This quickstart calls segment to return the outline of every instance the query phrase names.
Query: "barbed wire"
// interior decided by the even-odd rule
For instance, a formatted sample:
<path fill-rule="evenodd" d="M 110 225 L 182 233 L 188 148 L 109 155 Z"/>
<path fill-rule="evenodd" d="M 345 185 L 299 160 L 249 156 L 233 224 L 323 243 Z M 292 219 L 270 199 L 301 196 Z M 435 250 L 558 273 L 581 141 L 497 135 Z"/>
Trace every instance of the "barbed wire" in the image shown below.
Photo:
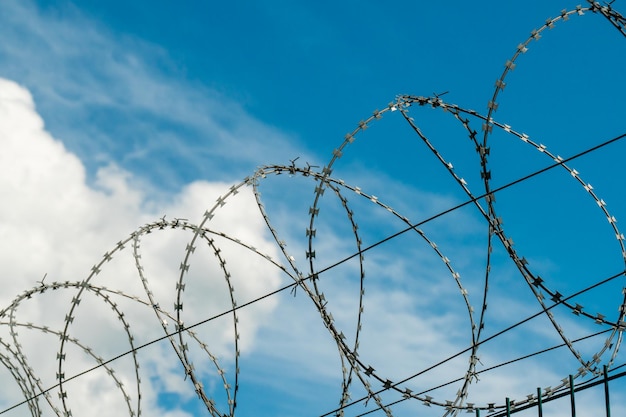
<path fill-rule="evenodd" d="M 199 344 L 203 344 L 191 330 L 216 319 L 231 314 L 236 314 L 236 311 L 287 290 L 293 289 L 303 281 L 318 280 L 319 276 L 330 271 L 353 258 L 362 255 L 372 249 L 392 239 L 477 201 L 485 198 L 487 194 L 483 194 L 440 212 L 418 223 L 414 224 L 368 246 L 364 247 L 358 252 L 320 269 L 313 275 L 304 276 L 299 279 L 289 273 L 285 268 L 266 255 L 260 254 L 295 280 L 291 283 L 271 292 L 188 326 L 178 325 L 175 332 L 169 333 L 164 326 L 165 335 L 133 348 L 120 355 L 105 361 L 102 357 L 94 356 L 91 348 L 82 346 L 83 350 L 95 359 L 98 365 L 70 377 L 64 377 L 62 381 L 70 381 L 111 363 L 132 353 L 136 363 L 136 352 L 155 343 L 165 340 L 173 340 L 174 336 L 187 331 Z M 49 290 L 55 291 L 62 288 L 86 288 L 100 296 L 121 316 L 120 320 L 124 320 L 123 314 L 109 298 L 112 294 L 127 298 L 146 306 L 154 308 L 162 325 L 167 326 L 167 319 L 177 322 L 176 317 L 164 311 L 156 304 L 151 291 L 146 290 L 148 300 L 142 300 L 118 290 L 113 290 L 79 282 L 52 282 L 45 285 L 42 280 L 39 285 L 24 293 L 17 299 L 21 301 L 31 298 L 34 294 L 42 294 Z M 133 240 L 134 257 L 136 261 L 141 258 L 137 252 L 138 246 L 138 233 L 150 234 L 154 231 L 169 229 L 195 230 L 197 227 L 178 219 L 167 221 L 163 218 L 157 221 L 145 225 L 130 235 L 127 240 L 118 242 L 116 249 L 124 249 L 129 240 Z M 625 134 L 610 139 L 574 155 L 492 190 L 491 194 L 496 194 L 515 185 L 593 152 L 626 138 Z M 610 282 L 626 273 L 623 271 L 595 283 L 567 297 L 560 298 L 547 308 L 548 311 L 559 305 L 569 305 L 568 301 L 579 295 Z M 293 174 L 323 178 L 323 174 L 298 167 L 272 165 L 263 172 L 273 172 L 278 175 L 286 169 Z M 545 313 L 544 309 L 476 343 L 480 345 L 501 335 Z M 205 229 L 201 234 L 205 237 L 218 235 L 244 246 L 255 253 L 257 250 L 236 239 L 233 239 L 221 233 Z M 22 402 L 0 412 L 1 414 L 26 403 L 59 387 L 60 383 L 46 389 Z M 30 324 L 16 323 L 14 326 L 39 329 L 44 333 L 52 333 L 63 339 L 61 332 L 51 330 L 46 326 L 41 327 Z M 432 366 L 435 367 L 471 350 L 471 346 Z M 113 259 L 110 251 L 103 256 L 104 261 Z M 403 383 L 422 374 L 425 370 L 405 379 Z M 217 368 L 220 369 L 215 357 L 207 352 Z M 344 406 L 345 407 L 364 401 L 366 397 Z M 342 180 L 326 179 L 331 183 L 342 183 Z M 368 199 L 372 198 L 358 189 L 358 193 Z M 67 338 L 71 343 L 79 344 L 77 339 Z M 140 275 L 146 280 L 141 272 L 143 268 L 139 266 Z M 606 333 L 612 329 L 608 329 L 596 334 Z M 127 332 L 131 342 L 133 337 Z M 435 388 L 423 392 L 426 394 Z M 355 193 L 358 188 L 352 187 Z M 347 188 L 352 188 L 344 183 Z M 19 303 L 13 303 L 14 307 Z"/>
<path fill-rule="evenodd" d="M 142 411 L 142 387 L 138 350 L 166 339 L 198 397 L 212 416 L 234 416 L 237 408 L 241 357 L 239 314 L 242 308 L 288 289 L 307 294 L 338 350 L 342 371 L 341 389 L 337 408 L 327 414 L 343 415 L 345 409 L 357 403 L 372 400 L 376 409 L 392 417 L 392 404 L 386 404 L 380 393 L 394 390 L 408 400 L 441 408 L 443 416 L 457 415 L 460 411 L 494 410 L 505 406 L 494 403 L 480 405 L 467 402 L 470 385 L 477 380 L 480 346 L 496 336 L 484 337 L 492 252 L 497 244 L 502 246 L 542 309 L 535 316 L 546 317 L 579 366 L 572 378 L 599 373 L 598 366 L 603 360 L 609 368 L 615 363 L 626 325 L 626 291 L 615 317 L 606 317 L 570 300 L 534 272 L 529 262 L 516 248 L 496 211 L 495 193 L 552 168 L 561 168 L 581 187 L 607 220 L 613 232 L 622 261 L 626 267 L 624 238 L 605 202 L 569 163 L 575 158 L 622 139 L 625 134 L 566 159 L 548 150 L 546 146 L 493 117 L 508 74 L 515 69 L 517 60 L 541 34 L 573 16 L 581 16 L 588 12 L 600 14 L 626 37 L 624 17 L 607 4 L 589 1 L 589 6 L 561 12 L 559 16 L 549 19 L 519 45 L 498 80 L 485 114 L 444 101 L 442 95 L 424 96 L 402 95 L 358 124 L 334 151 L 331 160 L 319 171 L 312 166 L 296 166 L 296 158 L 288 165 L 271 165 L 260 167 L 251 175 L 229 189 L 195 224 L 186 219 L 160 220 L 142 226 L 115 245 L 91 269 L 90 273 L 82 280 L 43 282 L 21 293 L 0 311 L 0 326 L 8 328 L 9 340 L 0 340 L 0 361 L 23 394 L 25 401 L 1 412 L 26 404 L 32 416 L 44 415 L 45 403 L 56 416 L 69 416 L 72 412 L 68 382 L 97 369 L 103 369 L 121 394 L 129 416 L 140 415 Z M 405 384 L 421 373 L 400 381 L 378 371 L 359 356 L 366 291 L 364 253 L 374 247 L 407 232 L 415 233 L 443 264 L 462 298 L 472 340 L 461 354 L 469 353 L 468 366 L 456 380 L 462 384 L 452 399 L 427 396 L 433 389 L 415 393 Z M 452 178 L 467 198 L 466 202 L 416 224 L 376 196 L 333 176 L 334 167 L 366 128 L 392 113 L 399 114 Z M 472 204 L 488 226 L 487 254 L 482 299 L 477 311 L 470 301 L 467 286 L 446 254 L 420 226 L 437 217 Z M 298 263 L 265 208 L 260 189 L 266 177 L 283 174 L 306 178 L 315 183 L 314 196 L 308 211 L 306 234 L 305 267 Z M 472 190 L 454 166 L 422 131 L 411 114 L 422 109 L 442 111 L 459 122 L 476 149 L 480 162 L 481 191 Z M 189 326 L 182 320 L 186 286 L 192 279 L 189 272 L 196 250 L 201 247 L 215 256 L 218 271 L 226 286 L 228 310 Z M 153 293 L 154 279 L 147 274 L 140 244 L 148 235 L 174 229 L 189 234 L 175 284 L 173 310 L 162 307 Z M 246 253 L 263 260 L 293 282 L 242 305 L 235 294 L 235 284 L 218 240 L 230 242 Z M 489 137 L 495 129 L 517 139 L 549 159 L 551 166 L 495 189 L 491 182 Z M 106 359 L 74 335 L 74 322 L 86 300 L 94 298 L 109 308 L 122 327 L 130 349 L 112 359 Z M 259 249 L 233 235 L 212 228 L 213 219 L 228 202 L 244 190 L 250 190 L 282 261 L 273 258 L 269 249 Z M 357 259 L 359 290 L 355 328 L 349 337 L 334 319 L 319 281 L 320 275 L 351 259 Z M 324 268 L 319 268 L 316 256 L 320 213 L 326 190 L 338 199 L 354 239 L 354 254 Z M 348 194 L 385 211 L 405 225 L 404 229 L 369 246 L 364 245 L 352 202 L 348 202 Z M 21 321 L 18 310 L 28 301 L 45 293 L 71 291 L 71 300 L 59 328 Z M 598 334 L 608 333 L 605 341 L 589 360 L 566 335 L 552 311 L 556 305 L 566 308 L 578 318 L 604 327 Z M 59 339 L 56 355 L 56 385 L 46 384 L 34 368 L 19 336 L 21 330 L 34 331 Z M 232 379 L 216 354 L 194 329 L 201 324 L 226 316 L 231 317 L 234 374 Z M 140 296 L 118 289 L 108 289 L 97 280 L 108 264 L 128 248 L 132 253 L 135 269 L 144 294 Z M 163 335 L 143 344 L 137 344 L 132 322 L 119 304 L 120 297 L 152 314 Z M 221 406 L 204 386 L 205 377 L 197 369 L 189 347 L 190 342 L 202 352 L 202 362 L 207 361 L 223 387 L 227 405 Z M 132 389 L 126 386 L 126 378 L 118 377 L 110 363 L 129 354 L 134 367 Z M 68 358 L 77 351 L 97 365 L 68 378 Z M 367 395 L 353 402 L 350 391 L 358 380 Z M 567 387 L 568 380 L 564 379 L 542 395 L 547 397 Z M 537 396 L 530 395 L 514 402 L 520 407 L 538 400 Z M 175 331 L 170 331 L 168 323 L 174 323 Z M 58 402 L 50 393 L 57 390 Z M 475 128 L 480 124 L 482 135 Z M 620 277 L 623 271 L 610 278 Z"/>

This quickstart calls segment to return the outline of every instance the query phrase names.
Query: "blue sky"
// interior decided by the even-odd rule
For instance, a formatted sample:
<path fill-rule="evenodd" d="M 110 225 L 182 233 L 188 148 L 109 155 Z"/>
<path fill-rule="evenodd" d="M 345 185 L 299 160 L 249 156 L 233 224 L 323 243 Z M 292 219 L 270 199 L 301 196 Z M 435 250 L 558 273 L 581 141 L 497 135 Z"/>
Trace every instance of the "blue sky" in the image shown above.
<path fill-rule="evenodd" d="M 533 30 L 579 4 L 570 2 L 366 2 L 186 2 L 183 6 L 160 0 L 151 2 L 3 2 L 0 18 L 1 189 L 0 229 L 4 287 L 0 307 L 16 306 L 16 321 L 62 328 L 76 292 L 46 292 L 19 299 L 46 274 L 47 283 L 84 280 L 105 253 L 114 255 L 93 282 L 136 297 L 136 301 L 113 294 L 131 324 L 136 343 L 145 343 L 174 328 L 175 285 L 193 231 L 164 229 L 142 237 L 140 258 L 132 255 L 132 240 L 122 250 L 115 244 L 148 223 L 179 218 L 243 241 L 290 270 L 290 264 L 303 274 L 324 269 L 355 253 L 355 236 L 341 200 L 328 188 L 319 204 L 313 267 L 307 258 L 309 213 L 318 183 L 305 174 L 259 177 L 258 191 L 273 231 L 287 249 L 282 254 L 254 200 L 253 187 L 243 184 L 233 196 L 228 189 L 267 164 L 325 167 L 349 134 L 376 111 L 382 111 L 333 164 L 333 178 L 353 213 L 364 248 L 407 227 L 401 215 L 414 224 L 467 201 L 468 196 L 391 103 L 401 95 L 432 97 L 484 114 L 507 61 Z M 377 391 L 383 378 L 394 382 L 428 369 L 402 386 L 443 403 L 454 398 L 461 383 L 430 389 L 465 375 L 470 357 L 467 353 L 428 370 L 431 366 L 471 346 L 472 335 L 466 301 L 474 308 L 473 321 L 478 322 L 483 303 L 489 225 L 472 203 L 420 226 L 427 240 L 411 231 L 366 252 L 360 359 L 377 370 L 375 377 L 360 374 Z M 498 98 L 494 121 L 510 126 L 519 136 L 494 127 L 488 162 L 494 189 L 571 156 L 624 133 L 623 98 L 626 39 L 600 15 L 586 11 L 545 30 L 516 61 Z M 551 291 L 568 296 L 624 270 L 624 254 L 606 213 L 620 221 L 626 217 L 622 162 L 626 144 L 619 141 L 573 161 L 497 193 L 495 209 L 518 254 Z M 239 365 L 237 415 L 321 416 L 337 407 L 341 398 L 342 358 L 313 303 L 301 288 L 294 297 L 288 290 L 239 311 L 236 348 L 231 315 L 196 328 L 232 384 Z M 239 305 L 294 281 L 256 253 L 216 236 L 215 241 L 228 266 L 222 269 L 212 247 L 205 243 L 192 255 L 182 316 L 187 326 L 231 308 L 223 273 L 229 271 Z M 538 387 L 557 386 L 582 363 L 563 348 L 481 374 L 470 386 L 466 402 L 502 404 L 506 396 L 522 400 Z M 143 413 L 182 417 L 206 413 L 169 342 L 164 341 L 141 350 Z M 441 106 L 414 104 L 403 109 L 475 197 L 485 193 L 477 152 L 462 124 Z M 482 340 L 542 309 L 500 241 L 492 240 L 489 288 Z M 479 347 L 477 372 L 564 342 L 544 314 Z M 93 304 L 80 303 L 71 332 L 106 360 L 130 349 L 128 338 L 111 306 L 92 293 Z M 360 265 L 353 259 L 320 274 L 319 288 L 348 343 L 355 344 L 360 289 Z M 104 372 L 93 372 L 67 385 L 70 409 L 100 415 L 128 413 L 122 396 Z M 20 327 L 21 340 L 12 339 L 6 317 L 2 319 L 3 359 L 17 359 L 10 347 L 19 342 L 43 386 L 55 383 L 58 337 Z M 623 301 L 624 276 L 570 300 L 588 313 L 615 321 Z M 228 403 L 210 356 L 190 339 L 190 357 L 207 392 L 224 414 Z M 557 306 L 552 312 L 566 338 L 573 340 L 611 327 Z M 77 342 L 67 349 L 66 375 L 77 373 L 97 363 Z M 394 415 L 444 415 L 445 409 L 413 399 L 390 408 Z M 11 389 L 0 400 L 0 412 L 22 395 L 9 370 L 1 369 L 0 380 Z M 111 365 L 129 387 L 136 385 L 133 360 L 128 356 Z M 617 367 L 625 362 L 616 335 L 599 363 Z M 604 346 L 606 334 L 575 345 L 586 362 Z M 377 408 L 374 400 L 346 408 L 345 415 L 355 416 Z M 350 391 L 354 400 L 368 395 L 356 376 Z M 40 401 L 44 416 L 60 406 L 55 392 L 50 402 Z M 221 194 L 229 203 L 215 206 L 215 220 L 203 217 Z M 592 392 L 584 406 L 590 413 L 603 402 Z M 159 301 L 165 326 L 154 320 L 153 300 Z M 401 399 L 400 393 L 383 392 L 383 404 Z M 483 122 L 463 112 L 478 133 Z M 31 415 L 24 405 L 5 415 Z M 140 281 L 141 273 L 150 284 L 151 301 Z M 393 207 L 392 214 L 371 200 Z M 242 351 L 237 365 L 233 349 Z M 619 0 L 612 7 L 624 13 Z M 42 356 L 39 346 L 51 346 Z M 519 138 L 529 134 L 531 145 Z"/>

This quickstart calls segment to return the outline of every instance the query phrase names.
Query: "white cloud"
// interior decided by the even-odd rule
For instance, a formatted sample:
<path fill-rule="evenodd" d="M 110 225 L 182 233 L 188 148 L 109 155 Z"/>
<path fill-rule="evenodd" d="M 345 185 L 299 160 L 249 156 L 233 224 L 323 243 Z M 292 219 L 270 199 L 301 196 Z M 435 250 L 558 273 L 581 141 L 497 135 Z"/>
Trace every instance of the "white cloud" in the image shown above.
<path fill-rule="evenodd" d="M 102 266 L 102 271 L 91 283 L 147 300 L 137 273 L 129 244 L 124 251 L 116 250 L 116 244 L 139 226 L 156 220 L 164 214 L 169 221 L 178 216 L 198 224 L 202 215 L 227 188 L 223 183 L 196 182 L 187 186 L 167 201 L 156 202 L 132 184 L 132 175 L 113 164 L 99 170 L 94 185 L 87 185 L 83 163 L 47 132 L 28 91 L 11 81 L 1 79 L 0 86 L 0 190 L 4 203 L 0 208 L 2 283 L 0 303 L 6 309 L 13 298 L 35 287 L 46 273 L 45 283 L 77 282 L 86 278 L 105 252 L 113 254 L 113 259 Z M 71 298 L 79 295 L 76 288 L 60 289 L 35 294 L 21 301 L 14 314 L 16 321 L 61 331 L 67 314 L 75 317 L 69 334 L 104 359 L 123 353 L 131 347 L 119 317 L 105 299 L 86 292 L 74 312 L 70 312 Z M 174 311 L 176 281 L 190 231 L 163 230 L 144 236 L 140 254 L 151 290 L 165 311 Z M 198 249 L 189 263 L 191 267 L 183 294 L 185 305 L 182 316 L 187 326 L 230 307 L 227 288 L 212 251 L 198 244 Z M 245 302 L 276 288 L 281 280 L 276 269 L 256 254 L 229 247 L 223 253 L 238 302 Z M 237 197 L 207 225 L 255 246 L 264 253 L 276 257 L 275 249 L 267 240 L 264 223 L 250 197 Z M 140 364 L 150 370 L 152 377 L 143 379 L 145 409 L 158 413 L 156 400 L 159 389 L 188 397 L 193 392 L 175 355 L 154 351 L 139 356 Z M 56 354 L 60 350 L 59 335 L 18 327 L 19 339 L 13 341 L 8 333 L 10 312 L 2 320 L 3 340 L 21 344 L 44 389 L 55 382 Z M 123 412 L 124 402 L 113 381 L 98 370 L 81 382 L 67 382 L 69 404 L 78 414 L 89 414 L 94 408 L 107 409 L 113 416 Z M 129 324 L 136 346 L 164 334 L 151 307 L 109 293 Z M 221 366 L 232 376 L 232 319 L 228 318 L 194 330 L 200 338 L 209 337 L 208 349 L 222 361 Z M 239 313 L 241 340 L 239 347 L 244 354 L 252 349 L 256 330 L 276 305 L 268 301 Z M 80 345 L 68 344 L 65 369 L 66 378 L 97 364 Z M 125 384 L 129 394 L 135 401 L 133 364 L 128 357 L 110 365 Z M 200 376 L 211 374 L 202 369 L 207 356 L 201 357 L 192 340 L 186 339 Z M 11 381 L 0 397 L 2 406 L 12 405 L 18 396 Z M 1 380 L 11 380 L 5 369 Z M 169 319 L 169 331 L 174 331 L 174 323 Z M 50 401 L 60 407 L 55 394 Z M 2 352 L 14 362 L 9 350 Z M 94 395 L 104 390 L 112 395 Z M 154 379 L 167 382 L 158 385 Z"/>

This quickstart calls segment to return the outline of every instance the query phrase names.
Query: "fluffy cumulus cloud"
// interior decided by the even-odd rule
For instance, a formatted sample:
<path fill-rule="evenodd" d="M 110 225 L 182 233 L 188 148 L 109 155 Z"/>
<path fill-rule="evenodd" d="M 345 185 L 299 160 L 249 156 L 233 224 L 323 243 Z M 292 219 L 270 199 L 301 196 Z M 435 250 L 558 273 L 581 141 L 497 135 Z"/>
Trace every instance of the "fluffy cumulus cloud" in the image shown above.
<path fill-rule="evenodd" d="M 222 183 L 195 182 L 157 204 L 132 184 L 132 175 L 113 165 L 100 169 L 93 184 L 87 185 L 84 164 L 47 132 L 28 91 L 14 82 L 2 79 L 0 85 L 0 193 L 3 197 L 0 213 L 2 284 L 0 303 L 6 314 L 2 318 L 3 389 L 0 398 L 3 409 L 22 397 L 18 388 L 31 389 L 10 376 L 11 369 L 25 377 L 25 370 L 17 365 L 25 359 L 44 390 L 55 383 L 59 364 L 54 359 L 61 348 L 60 339 L 68 315 L 72 316 L 63 371 L 67 378 L 98 363 L 98 358 L 107 359 L 176 329 L 175 303 L 184 304 L 180 319 L 189 325 L 223 311 L 232 305 L 225 277 L 228 271 L 238 302 L 245 302 L 276 288 L 281 279 L 275 268 L 258 255 L 231 244 L 218 259 L 215 254 L 221 242 L 216 234 L 215 248 L 203 240 L 187 263 L 190 268 L 182 298 L 176 299 L 176 285 L 186 246 L 194 232 L 168 226 L 167 230 L 156 229 L 135 246 L 131 240 L 123 249 L 116 243 L 126 239 L 139 227 L 164 217 L 165 221 L 200 222 L 203 214 L 228 187 Z M 135 365 L 129 356 L 109 365 L 114 377 L 98 370 L 66 385 L 68 407 L 82 414 L 120 415 L 127 406 L 123 396 L 128 394 L 133 408 L 137 400 Z M 168 392 L 183 402 L 196 395 L 189 381 L 183 381 L 184 373 L 179 360 L 166 342 L 145 349 L 138 357 L 142 375 L 143 412 L 162 414 L 159 395 Z M 212 341 L 200 349 L 191 335 L 187 341 L 190 360 L 196 360 L 199 375 L 207 378 L 207 391 L 212 390 L 211 382 L 220 369 L 232 375 L 235 354 L 233 317 L 226 318 L 194 332 L 197 339 L 208 338 Z M 259 252 L 275 257 L 275 251 L 267 239 L 262 218 L 253 200 L 244 196 L 228 202 L 228 210 L 218 211 L 213 222 L 206 226 L 256 247 Z M 266 302 L 239 314 L 238 332 L 243 335 L 237 346 L 243 355 L 250 351 L 256 331 L 272 311 L 276 303 Z M 100 292 L 88 291 L 81 295 L 82 301 L 71 312 L 72 298 L 78 296 L 79 288 L 62 286 L 66 282 L 79 282 L 87 278 L 106 253 L 113 255 L 90 282 L 95 287 L 107 287 Z M 42 397 L 37 404 L 43 409 L 62 406 L 53 389 L 49 405 Z M 61 285 L 21 297 L 33 289 L 54 284 Z M 147 291 L 159 309 L 170 314 L 157 317 Z M 143 285 L 136 265 L 138 260 L 147 285 Z M 14 415 L 28 415 L 25 404 Z M 218 366 L 208 359 L 216 356 Z M 118 381 L 126 391 L 117 388 Z M 227 265 L 220 268 L 220 259 Z"/>

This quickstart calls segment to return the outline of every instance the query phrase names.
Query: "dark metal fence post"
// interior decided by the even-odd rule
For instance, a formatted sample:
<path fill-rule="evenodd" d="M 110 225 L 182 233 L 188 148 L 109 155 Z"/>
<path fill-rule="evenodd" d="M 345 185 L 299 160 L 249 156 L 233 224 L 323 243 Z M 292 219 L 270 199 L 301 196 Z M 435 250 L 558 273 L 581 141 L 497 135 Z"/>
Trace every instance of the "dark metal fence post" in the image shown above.
<path fill-rule="evenodd" d="M 575 395 L 573 377 L 572 375 L 569 375 L 570 394 L 571 406 L 571 415 L 572 417 L 576 417 L 575 400 Z"/>
<path fill-rule="evenodd" d="M 608 372 L 607 367 L 605 364 L 603 367 L 604 385 L 605 401 L 606 413 L 606 417 L 610 417 L 610 404 L 609 393 L 608 376 Z"/>

